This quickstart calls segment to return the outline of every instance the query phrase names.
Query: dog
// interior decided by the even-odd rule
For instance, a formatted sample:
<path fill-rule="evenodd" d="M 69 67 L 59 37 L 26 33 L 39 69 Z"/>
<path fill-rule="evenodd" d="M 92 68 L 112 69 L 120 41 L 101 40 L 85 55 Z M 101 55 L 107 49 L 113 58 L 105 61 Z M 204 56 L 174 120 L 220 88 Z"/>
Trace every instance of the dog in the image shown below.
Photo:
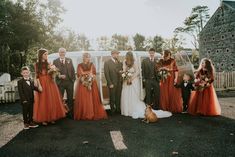
<path fill-rule="evenodd" d="M 159 121 L 158 120 L 158 118 L 156 114 L 152 111 L 152 107 L 149 105 L 147 105 L 145 111 L 145 119 L 144 117 L 143 122 L 149 123 L 150 122 L 151 123 Z"/>

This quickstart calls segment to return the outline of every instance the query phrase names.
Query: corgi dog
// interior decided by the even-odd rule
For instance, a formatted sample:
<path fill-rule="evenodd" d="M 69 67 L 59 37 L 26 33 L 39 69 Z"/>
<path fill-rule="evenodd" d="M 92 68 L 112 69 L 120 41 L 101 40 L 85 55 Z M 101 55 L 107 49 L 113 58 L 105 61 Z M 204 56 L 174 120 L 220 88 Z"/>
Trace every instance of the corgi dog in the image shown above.
<path fill-rule="evenodd" d="M 156 114 L 152 111 L 152 107 L 149 105 L 147 105 L 145 111 L 145 118 L 143 120 L 144 122 L 149 123 L 150 122 L 151 123 L 159 121 L 158 120 L 158 118 Z"/>

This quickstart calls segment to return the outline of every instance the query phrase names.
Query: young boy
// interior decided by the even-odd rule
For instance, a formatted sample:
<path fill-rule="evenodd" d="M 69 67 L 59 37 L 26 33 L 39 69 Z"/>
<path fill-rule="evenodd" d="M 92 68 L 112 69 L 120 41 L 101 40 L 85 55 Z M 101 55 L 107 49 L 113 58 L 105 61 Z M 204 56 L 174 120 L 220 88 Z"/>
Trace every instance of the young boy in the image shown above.
<path fill-rule="evenodd" d="M 34 99 L 34 95 L 33 91 L 38 89 L 34 86 L 34 82 L 30 79 L 30 71 L 28 67 L 26 66 L 25 66 L 21 68 L 21 74 L 23 78 L 18 81 L 18 88 L 20 99 L 20 100 L 22 107 L 23 111 L 24 129 L 35 128 L 39 126 L 33 122 L 33 109 Z"/>
<path fill-rule="evenodd" d="M 192 82 L 190 81 L 191 77 L 189 74 L 185 73 L 183 76 L 183 81 L 179 84 L 175 84 L 176 89 L 177 88 L 181 88 L 182 93 L 183 105 L 183 112 L 185 113 L 187 111 L 188 107 L 189 100 L 190 98 L 191 92 L 194 88 Z"/>

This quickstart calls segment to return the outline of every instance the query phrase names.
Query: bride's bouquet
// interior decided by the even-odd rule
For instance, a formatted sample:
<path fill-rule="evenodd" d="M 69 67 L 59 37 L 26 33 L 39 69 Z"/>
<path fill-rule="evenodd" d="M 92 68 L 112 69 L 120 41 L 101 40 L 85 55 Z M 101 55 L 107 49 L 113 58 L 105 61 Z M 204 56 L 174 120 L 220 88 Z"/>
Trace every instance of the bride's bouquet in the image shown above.
<path fill-rule="evenodd" d="M 171 75 L 169 71 L 170 70 L 164 69 L 166 68 L 161 68 L 159 72 L 160 81 L 161 80 L 164 82 L 168 77 L 169 76 Z"/>
<path fill-rule="evenodd" d="M 127 81 L 127 85 L 131 85 L 132 84 L 131 79 L 134 73 L 135 72 L 133 68 L 129 69 L 127 69 L 127 70 L 122 72 L 122 75 L 121 75 L 124 81 Z"/>
<path fill-rule="evenodd" d="M 196 90 L 202 91 L 210 85 L 210 79 L 206 77 L 205 77 L 201 76 L 203 77 L 194 80 L 195 84 L 194 85 Z"/>
<path fill-rule="evenodd" d="M 48 73 L 54 80 L 56 77 L 57 76 L 60 74 L 59 71 L 59 70 L 55 65 L 51 64 L 48 66 Z"/>
<path fill-rule="evenodd" d="M 91 88 L 93 80 L 94 79 L 92 75 L 88 74 L 81 76 L 80 80 L 83 86 L 87 87 L 89 91 L 90 89 L 91 91 Z"/>

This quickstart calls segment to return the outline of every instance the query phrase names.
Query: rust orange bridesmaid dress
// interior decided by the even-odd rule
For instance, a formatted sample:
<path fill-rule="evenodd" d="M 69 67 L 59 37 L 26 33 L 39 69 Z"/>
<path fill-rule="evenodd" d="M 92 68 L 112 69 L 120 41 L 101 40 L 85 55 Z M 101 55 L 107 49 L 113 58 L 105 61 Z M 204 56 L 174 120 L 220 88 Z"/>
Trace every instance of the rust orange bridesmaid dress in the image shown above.
<path fill-rule="evenodd" d="M 107 114 L 101 102 L 100 95 L 98 89 L 97 83 L 95 79 L 96 71 L 95 67 L 92 63 L 86 64 L 82 63 L 78 65 L 77 70 L 77 76 L 79 80 L 79 82 L 76 88 L 75 102 L 74 105 L 74 119 L 77 120 L 94 120 L 105 119 L 107 118 Z"/>
<path fill-rule="evenodd" d="M 178 113 L 182 112 L 183 109 L 182 104 L 183 104 L 181 96 L 181 89 L 177 88 L 174 86 L 175 72 L 178 71 L 178 70 L 175 59 L 171 58 L 167 60 L 166 60 L 161 59 L 159 62 L 159 66 L 162 67 L 167 67 L 165 68 L 169 69 L 169 74 L 166 79 L 160 81 L 160 108 L 163 110 L 169 111 L 174 113 Z"/>
<path fill-rule="evenodd" d="M 35 67 L 35 71 L 37 75 L 38 73 L 37 77 L 39 80 L 42 87 L 42 92 L 35 92 L 35 96 L 34 113 L 33 118 L 34 116 L 34 121 L 39 122 L 51 122 L 59 119 L 65 117 L 65 111 L 61 96 L 57 86 L 53 78 L 48 74 L 47 69 L 47 65 L 48 64 L 44 63 L 42 65 L 42 72 L 39 73 Z M 37 67 L 37 64 L 34 66 Z"/>
<path fill-rule="evenodd" d="M 196 78 L 202 80 L 205 78 L 207 78 L 211 81 L 209 81 L 209 86 L 201 90 L 192 91 L 192 92 L 189 104 L 188 113 L 192 114 L 193 115 L 199 115 L 212 116 L 216 116 L 221 114 L 221 108 L 214 88 L 212 83 L 214 80 L 214 76 L 208 74 L 206 70 L 201 69 L 198 73 L 197 72 Z"/>

